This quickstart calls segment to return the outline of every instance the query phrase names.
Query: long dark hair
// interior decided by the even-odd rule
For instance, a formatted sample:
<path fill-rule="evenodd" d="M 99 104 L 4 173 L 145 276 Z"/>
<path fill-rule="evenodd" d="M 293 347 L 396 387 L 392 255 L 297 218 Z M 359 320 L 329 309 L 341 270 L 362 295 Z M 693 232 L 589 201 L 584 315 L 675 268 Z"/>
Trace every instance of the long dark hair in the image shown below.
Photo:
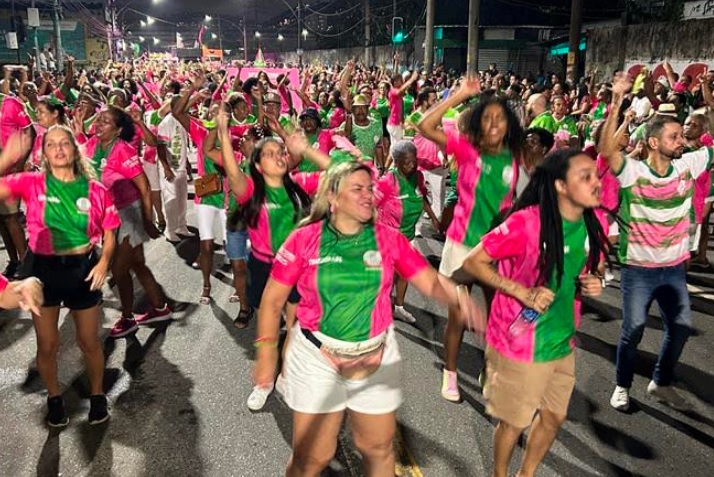
<path fill-rule="evenodd" d="M 272 142 L 283 146 L 276 138 L 266 137 L 257 143 L 250 159 L 250 175 L 253 181 L 254 187 L 254 191 L 252 196 L 244 209 L 244 216 L 246 224 L 251 227 L 256 228 L 260 213 L 265 201 L 265 181 L 263 176 L 257 167 L 261 160 L 261 154 L 266 144 Z M 310 198 L 305 191 L 292 180 L 290 174 L 286 173 L 283 177 L 283 184 L 290 199 L 293 204 L 294 208 L 293 222 L 296 223 L 309 213 L 311 202 Z"/>
<path fill-rule="evenodd" d="M 106 107 L 107 111 L 113 119 L 115 124 L 119 130 L 119 138 L 127 142 L 131 142 L 135 136 L 136 130 L 134 122 L 129 114 L 122 109 L 112 105 Z"/>
<path fill-rule="evenodd" d="M 480 148 L 480 144 L 483 134 L 481 124 L 481 120 L 485 112 L 488 107 L 495 104 L 500 106 L 503 110 L 507 120 L 507 131 L 503 141 L 505 145 L 509 148 L 514 157 L 521 157 L 525 141 L 525 134 L 515 113 L 508 105 L 506 100 L 493 95 L 484 95 L 478 103 L 472 108 L 469 120 L 465 125 L 472 142 L 476 148 Z"/>
<path fill-rule="evenodd" d="M 539 271 L 538 284 L 546 283 L 556 271 L 557 286 L 560 287 L 564 268 L 564 251 L 562 220 L 558 205 L 558 199 L 555 183 L 556 179 L 565 181 L 572 157 L 583 154 L 582 150 L 571 148 L 564 148 L 553 152 L 547 155 L 542 163 L 536 167 L 535 171 L 529 183 L 510 213 L 533 206 L 539 206 L 540 222 L 539 257 Z M 606 234 L 596 216 L 594 209 L 585 209 L 583 215 L 587 232 L 589 247 L 589 254 L 587 262 L 588 271 L 592 274 L 596 273 L 601 254 L 607 257 L 611 247 Z"/>

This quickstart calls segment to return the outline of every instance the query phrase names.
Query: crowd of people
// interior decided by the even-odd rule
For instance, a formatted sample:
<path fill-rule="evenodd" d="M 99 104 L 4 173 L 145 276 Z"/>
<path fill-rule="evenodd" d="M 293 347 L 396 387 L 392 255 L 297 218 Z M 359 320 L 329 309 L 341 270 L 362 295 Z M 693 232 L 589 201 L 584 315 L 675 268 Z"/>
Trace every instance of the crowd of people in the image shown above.
<path fill-rule="evenodd" d="M 203 273 L 195 301 L 210 305 L 215 248 L 223 246 L 233 273 L 231 302 L 241 304 L 234 322 L 237 334 L 256 319 L 254 387 L 246 406 L 259 411 L 275 389 L 293 412 L 293 449 L 286 475 L 318 475 L 334 455 L 340 425 L 347 413 L 368 476 L 393 475 L 396 413 L 403 399 L 400 383 L 401 358 L 394 330 L 394 318 L 411 324 L 418 320 L 404 305 L 408 285 L 448 307 L 441 395 L 448 401 L 460 402 L 457 365 L 464 332 L 486 333 L 485 365 L 480 378 L 489 413 L 499 421 L 494 434 L 494 477 L 506 476 L 515 445 L 526 428 L 531 428 L 518 476 L 533 476 L 564 422 L 575 383 L 575 337 L 582 297 L 597 297 L 612 277 L 612 262 L 619 262 L 623 315 L 611 407 L 627 411 L 636 358 L 651 301 L 658 301 L 665 325 L 662 345 L 648 393 L 682 411 L 689 403 L 672 387 L 675 367 L 692 328 L 685 272 L 691 266 L 708 266 L 706 255 L 712 201 L 710 115 L 714 70 L 680 78 L 667 62 L 662 79 L 642 70 L 635 79 L 619 71 L 606 78 L 592 74 L 575 83 L 542 74 L 534 78 L 499 72 L 495 64 L 476 75 L 459 76 L 441 69 L 401 73 L 357 64 L 302 67 L 299 84 L 291 84 L 287 74 L 242 76 L 242 64 L 137 60 L 94 70 L 78 69 L 70 57 L 65 72 L 6 65 L 0 91 L 0 229 L 9 264 L 0 283 L 0 307 L 30 310 L 37 337 L 37 368 L 47 390 L 47 425 L 61 428 L 69 423 L 57 377 L 58 323 L 61 306 L 70 309 L 91 384 L 89 424 L 99 424 L 109 419 L 109 405 L 102 391 L 104 360 L 99 334 L 103 287 L 110 274 L 122 308 L 109 334 L 114 340 L 134 333 L 140 326 L 172 319 L 171 306 L 145 259 L 144 243 L 161 237 L 174 244 L 193 235 L 187 225 L 188 182 L 195 183 L 194 207 L 200 247 L 194 266 Z M 414 238 L 427 233 L 445 242 L 438 271 L 420 253 Z M 135 313 L 134 275 L 146 294 L 149 309 Z M 472 299 L 472 285 L 482 288 L 482 301 Z"/>

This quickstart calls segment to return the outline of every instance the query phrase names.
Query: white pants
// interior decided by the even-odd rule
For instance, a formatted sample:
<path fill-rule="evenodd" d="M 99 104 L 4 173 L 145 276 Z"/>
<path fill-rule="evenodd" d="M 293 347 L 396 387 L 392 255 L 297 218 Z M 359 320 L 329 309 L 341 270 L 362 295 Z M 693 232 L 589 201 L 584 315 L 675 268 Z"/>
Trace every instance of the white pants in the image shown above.
<path fill-rule="evenodd" d="M 161 191 L 160 175 L 159 171 L 159 167 L 158 163 L 143 162 L 143 168 L 149 182 L 151 192 Z"/>
<path fill-rule="evenodd" d="M 430 171 L 423 171 L 423 176 L 429 190 L 431 199 L 430 204 L 433 211 L 438 218 L 440 218 L 444 206 L 446 191 L 445 185 L 448 174 L 448 169 L 439 167 Z"/>
<path fill-rule="evenodd" d="M 161 182 L 161 190 L 163 202 L 164 212 L 167 224 L 165 233 L 168 238 L 175 239 L 177 233 L 185 234 L 188 231 L 186 219 L 188 194 L 187 175 L 185 170 L 174 171 L 175 179 L 171 182 L 167 181 L 163 171 L 160 168 Z"/>
<path fill-rule="evenodd" d="M 393 144 L 397 141 L 404 139 L 404 131 L 402 125 L 393 125 L 387 124 L 386 128 L 390 136 L 390 143 Z"/>

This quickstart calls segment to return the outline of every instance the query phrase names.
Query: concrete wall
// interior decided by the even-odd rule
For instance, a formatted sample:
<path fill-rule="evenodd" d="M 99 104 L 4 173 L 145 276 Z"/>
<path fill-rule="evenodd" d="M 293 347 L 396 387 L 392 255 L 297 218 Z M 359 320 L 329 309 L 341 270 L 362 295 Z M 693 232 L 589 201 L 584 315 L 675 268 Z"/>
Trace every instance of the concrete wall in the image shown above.
<path fill-rule="evenodd" d="M 661 71 L 661 62 L 667 58 L 679 74 L 700 68 L 694 65 L 708 64 L 710 68 L 714 65 L 714 19 L 703 19 L 669 23 L 658 23 L 609 28 L 599 28 L 587 30 L 588 40 L 586 56 L 586 71 L 598 68 L 598 79 L 608 78 L 617 69 L 625 69 L 634 71 L 645 65 L 658 76 Z"/>

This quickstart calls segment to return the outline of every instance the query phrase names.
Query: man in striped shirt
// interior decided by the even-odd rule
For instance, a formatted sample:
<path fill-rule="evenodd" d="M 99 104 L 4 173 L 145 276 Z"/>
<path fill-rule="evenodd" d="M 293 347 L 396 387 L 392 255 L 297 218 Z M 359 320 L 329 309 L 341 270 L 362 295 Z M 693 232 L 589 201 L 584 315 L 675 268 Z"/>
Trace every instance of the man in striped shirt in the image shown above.
<path fill-rule="evenodd" d="M 630 78 L 624 75 L 617 77 L 613 85 L 613 104 L 602 134 L 599 149 L 620 183 L 620 214 L 626 226 L 620 233 L 619 259 L 622 265 L 621 280 L 623 322 L 617 352 L 617 385 L 610 401 L 611 407 L 624 412 L 629 408 L 629 392 L 633 379 L 637 347 L 642 337 L 651 301 L 656 300 L 660 308 L 664 327 L 664 337 L 652 379 L 647 388 L 649 394 L 677 409 L 687 409 L 689 404 L 672 388 L 673 373 L 691 330 L 690 302 L 686 282 L 685 262 L 690 258 L 688 249 L 694 182 L 702 174 L 707 172 L 712 164 L 712 150 L 706 147 L 684 155 L 685 140 L 682 127 L 673 117 L 657 116 L 648 123 L 646 135 L 647 160 L 639 161 L 628 158 L 620 150 L 615 133 L 623 97 L 632 85 Z"/>

